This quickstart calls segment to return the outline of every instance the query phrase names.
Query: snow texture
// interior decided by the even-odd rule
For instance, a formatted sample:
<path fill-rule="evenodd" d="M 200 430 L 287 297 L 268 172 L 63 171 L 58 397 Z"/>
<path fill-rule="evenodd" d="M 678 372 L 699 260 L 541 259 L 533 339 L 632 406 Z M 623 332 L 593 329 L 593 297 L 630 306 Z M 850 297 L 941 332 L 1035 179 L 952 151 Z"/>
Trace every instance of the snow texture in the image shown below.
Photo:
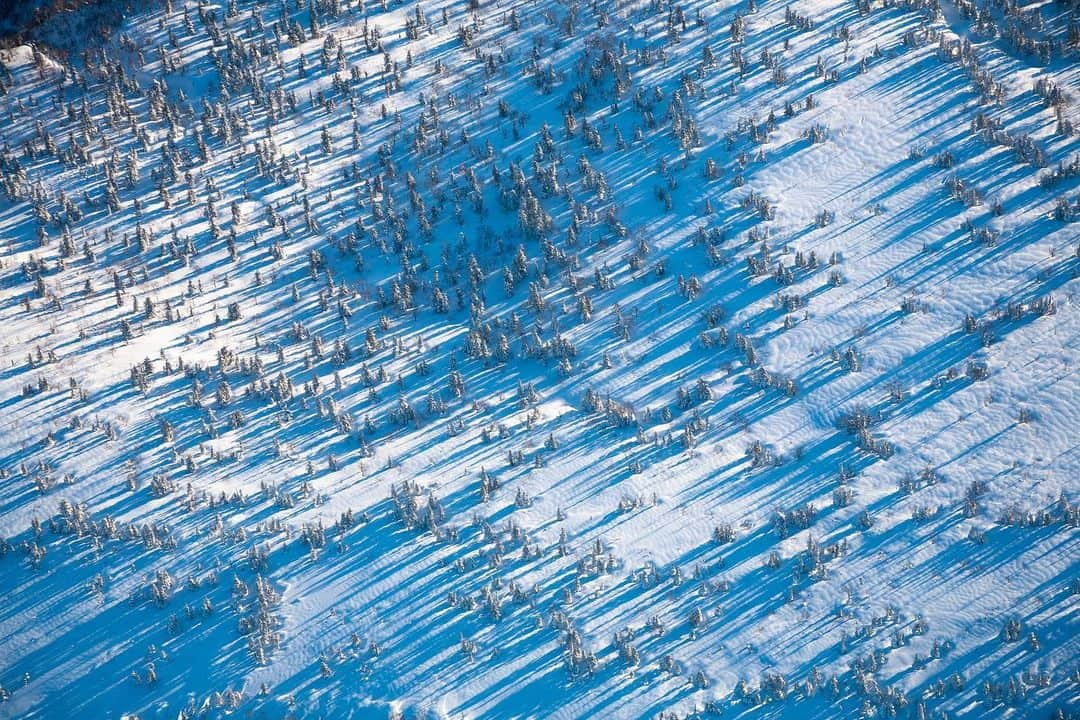
<path fill-rule="evenodd" d="M 1080 24 L 1076 2 L 850 1 L 475 0 L 468 2 L 176 0 L 58 12 L 35 30 L 37 43 L 2 50 L 0 239 L 0 718 L 407 717 L 1080 718 L 1080 376 L 1074 366 L 1080 352 Z"/>

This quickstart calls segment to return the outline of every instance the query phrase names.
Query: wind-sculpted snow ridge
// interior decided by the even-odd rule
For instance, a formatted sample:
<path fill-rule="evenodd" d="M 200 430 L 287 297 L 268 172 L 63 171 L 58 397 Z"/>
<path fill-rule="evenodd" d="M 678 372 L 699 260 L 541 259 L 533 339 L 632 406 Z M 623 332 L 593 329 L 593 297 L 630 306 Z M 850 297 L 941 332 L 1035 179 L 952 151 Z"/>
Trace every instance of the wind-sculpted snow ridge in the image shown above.
<path fill-rule="evenodd" d="M 1080 104 L 1080 21 L 1075 1 L 1036 5 L 832 0 L 718 2 L 470 0 L 466 2 L 175 0 L 133 4 L 111 31 L 65 38 L 73 53 L 23 45 L 0 54 L 0 324 L 0 717 L 7 718 L 571 718 L 1077 718 L 1080 707 L 1080 373 Z M 83 26 L 85 9 L 56 14 L 40 36 Z"/>

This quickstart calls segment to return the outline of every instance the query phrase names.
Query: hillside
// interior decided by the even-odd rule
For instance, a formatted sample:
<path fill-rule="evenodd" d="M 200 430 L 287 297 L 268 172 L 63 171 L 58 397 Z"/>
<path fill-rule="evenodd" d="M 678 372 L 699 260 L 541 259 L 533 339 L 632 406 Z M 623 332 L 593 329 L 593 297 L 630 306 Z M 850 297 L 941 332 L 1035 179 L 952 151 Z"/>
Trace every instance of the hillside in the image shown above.
<path fill-rule="evenodd" d="M 410 3 L 365 0 L 99 3 L 54 15 L 32 33 L 39 43 L 0 50 L 0 546 L 0 718 L 433 717 L 1080 718 L 1080 312 L 1080 7 L 1076 2 L 846 1 L 477 0 Z"/>

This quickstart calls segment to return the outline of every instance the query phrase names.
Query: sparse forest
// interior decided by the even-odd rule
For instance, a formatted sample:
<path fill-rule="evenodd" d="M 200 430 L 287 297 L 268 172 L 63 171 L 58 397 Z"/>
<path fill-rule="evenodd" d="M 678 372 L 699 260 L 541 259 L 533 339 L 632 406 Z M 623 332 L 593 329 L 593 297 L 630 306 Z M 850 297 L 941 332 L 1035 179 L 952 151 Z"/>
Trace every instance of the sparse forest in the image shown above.
<path fill-rule="evenodd" d="M 131 0 L 18 3 L 0 32 L 0 552 L 0 718 L 507 718 L 1080 718 L 1080 372 L 1080 10 L 1077 0 L 1020 4 L 1006 0 Z"/>

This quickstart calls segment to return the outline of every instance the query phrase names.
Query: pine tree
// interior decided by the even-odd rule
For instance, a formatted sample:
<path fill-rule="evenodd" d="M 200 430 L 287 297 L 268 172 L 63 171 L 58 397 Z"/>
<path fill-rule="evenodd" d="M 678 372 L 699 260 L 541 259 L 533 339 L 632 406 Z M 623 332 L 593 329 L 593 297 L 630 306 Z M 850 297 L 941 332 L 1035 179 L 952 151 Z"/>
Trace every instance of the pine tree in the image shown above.
<path fill-rule="evenodd" d="M 219 383 L 216 390 L 216 399 L 219 405 L 224 406 L 231 404 L 233 397 L 233 393 L 228 381 L 223 378 Z"/>
<path fill-rule="evenodd" d="M 331 136 L 328 127 L 324 125 L 321 131 L 321 146 L 323 154 L 328 155 L 333 154 L 333 145 Z"/>

